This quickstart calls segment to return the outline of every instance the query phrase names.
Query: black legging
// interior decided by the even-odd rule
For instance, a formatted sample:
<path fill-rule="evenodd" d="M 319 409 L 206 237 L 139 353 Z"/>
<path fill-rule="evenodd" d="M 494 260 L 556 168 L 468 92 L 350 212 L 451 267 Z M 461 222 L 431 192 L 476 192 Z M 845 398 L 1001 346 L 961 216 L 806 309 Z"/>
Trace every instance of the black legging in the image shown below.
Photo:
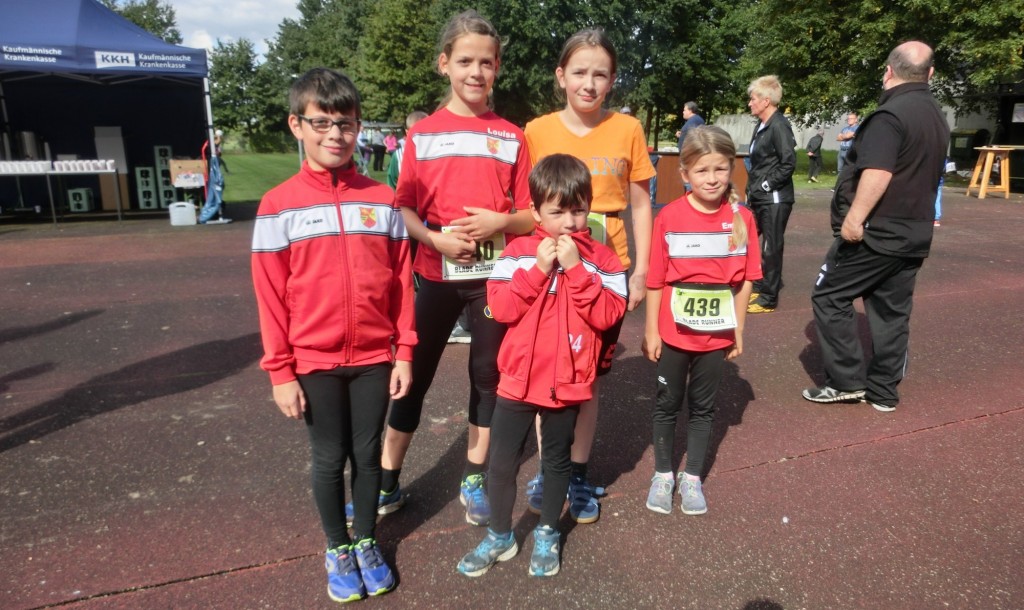
<path fill-rule="evenodd" d="M 570 452 L 574 439 L 574 430 L 579 409 L 578 405 L 554 409 L 541 407 L 498 397 L 491 431 L 488 486 L 488 496 L 492 509 L 490 527 L 496 533 L 503 534 L 512 531 L 512 513 L 516 495 L 516 478 L 519 471 L 525 442 L 534 428 L 534 421 L 539 413 L 541 424 L 542 449 L 541 453 L 544 488 L 539 524 L 556 528 L 567 494 L 571 471 Z"/>
<path fill-rule="evenodd" d="M 383 161 L 387 147 L 381 144 L 372 144 L 371 146 L 373 154 L 373 171 L 383 171 Z"/>
<path fill-rule="evenodd" d="M 710 352 L 690 352 L 681 350 L 664 343 L 657 369 L 658 383 L 653 420 L 653 435 L 656 472 L 671 472 L 673 468 L 674 441 L 677 417 L 685 399 L 688 411 L 686 459 L 685 472 L 695 476 L 702 476 L 707 452 L 711 437 L 716 394 L 723 375 L 725 350 L 717 350 Z"/>
<path fill-rule="evenodd" d="M 468 417 L 471 424 L 489 429 L 494 408 L 499 377 L 497 365 L 497 355 L 507 327 L 494 320 L 487 307 L 486 280 L 439 282 L 421 278 L 415 304 L 415 313 L 418 341 L 413 354 L 413 379 L 408 396 L 394 402 L 388 424 L 398 432 L 413 433 L 418 428 L 425 396 L 430 387 L 452 330 L 458 317 L 467 304 L 472 332 L 468 366 L 470 386 Z"/>
<path fill-rule="evenodd" d="M 374 536 L 381 471 L 381 438 L 389 399 L 390 363 L 375 365 L 337 368 L 297 376 L 307 399 L 307 409 L 304 415 L 311 443 L 313 495 L 330 548 L 351 542 L 346 528 L 344 474 L 346 460 L 350 462 L 354 516 L 353 531 L 358 539 Z"/>

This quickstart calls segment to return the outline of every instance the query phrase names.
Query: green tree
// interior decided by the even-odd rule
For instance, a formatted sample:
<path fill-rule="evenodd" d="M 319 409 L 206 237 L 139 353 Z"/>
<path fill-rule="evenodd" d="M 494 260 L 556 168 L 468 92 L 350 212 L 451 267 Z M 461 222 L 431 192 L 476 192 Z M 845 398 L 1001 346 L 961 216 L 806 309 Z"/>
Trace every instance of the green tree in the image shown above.
<path fill-rule="evenodd" d="M 353 64 L 353 77 L 362 96 L 364 118 L 374 120 L 402 122 L 407 114 L 414 110 L 433 111 L 444 92 L 446 84 L 436 71 L 437 43 L 439 25 L 431 10 L 431 4 L 422 0 L 379 0 L 367 17 Z"/>
<path fill-rule="evenodd" d="M 125 18 L 153 34 L 172 44 L 180 44 L 184 41 L 177 27 L 175 10 L 170 5 L 159 0 L 100 0 L 102 4 L 118 13 Z"/>
<path fill-rule="evenodd" d="M 249 141 L 258 130 L 260 124 L 257 118 L 257 80 L 258 58 L 252 42 L 241 38 L 238 42 L 224 43 L 219 40 L 210 55 L 210 75 L 212 107 L 219 126 L 225 129 L 241 132 Z"/>
<path fill-rule="evenodd" d="M 1006 0 L 1001 2 L 934 0 L 871 0 L 839 6 L 812 0 L 763 0 L 748 6 L 749 22 L 759 24 L 750 30 L 749 44 L 743 56 L 740 81 L 766 73 L 778 74 L 785 88 L 784 103 L 798 116 L 806 116 L 812 121 L 828 121 L 848 110 L 871 110 L 880 92 L 880 81 L 887 54 L 900 42 L 917 38 L 931 45 L 936 51 L 936 75 L 933 85 L 941 100 L 962 112 L 976 109 L 995 100 L 991 94 L 999 83 L 1020 81 L 1024 58 L 1024 0 Z"/>

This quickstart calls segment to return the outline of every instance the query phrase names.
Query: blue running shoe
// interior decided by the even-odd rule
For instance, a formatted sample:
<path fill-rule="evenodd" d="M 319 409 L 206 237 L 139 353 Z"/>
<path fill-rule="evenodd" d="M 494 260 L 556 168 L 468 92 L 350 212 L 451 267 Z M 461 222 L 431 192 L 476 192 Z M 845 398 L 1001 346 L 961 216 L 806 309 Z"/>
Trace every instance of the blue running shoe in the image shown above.
<path fill-rule="evenodd" d="M 699 515 L 707 513 L 707 505 L 700 480 L 691 480 L 686 477 L 684 472 L 680 472 L 677 477 L 678 481 L 677 487 L 682 500 L 681 505 L 681 510 L 684 514 L 691 515 Z"/>
<path fill-rule="evenodd" d="M 526 493 L 528 504 L 528 510 L 535 514 L 540 515 L 542 511 L 543 485 L 543 475 L 539 472 L 535 477 L 528 482 L 526 486 Z"/>
<path fill-rule="evenodd" d="M 600 515 L 600 506 L 595 496 L 598 489 L 588 484 L 584 478 L 574 474 L 570 479 L 568 494 L 570 516 L 578 523 L 585 524 L 596 522 Z"/>
<path fill-rule="evenodd" d="M 374 539 L 366 538 L 354 545 L 353 549 L 366 592 L 371 596 L 381 595 L 390 591 L 395 587 L 395 581 L 392 571 L 385 561 Z"/>
<path fill-rule="evenodd" d="M 328 573 L 328 594 L 332 600 L 343 603 L 360 600 L 366 597 L 364 583 L 350 545 L 343 545 L 326 551 L 325 567 Z"/>
<path fill-rule="evenodd" d="M 457 568 L 460 573 L 470 577 L 483 576 L 495 563 L 511 560 L 518 552 L 518 546 L 512 531 L 501 536 L 489 529 L 487 535 L 484 539 L 474 550 L 463 557 Z"/>
<path fill-rule="evenodd" d="M 529 569 L 529 575 L 543 577 L 556 575 L 560 568 L 560 535 L 557 530 L 549 526 L 539 526 L 533 531 L 534 541 L 534 548 L 531 558 Z"/>
<path fill-rule="evenodd" d="M 491 510 L 484 486 L 485 474 L 475 474 L 467 477 L 462 482 L 460 488 L 460 501 L 466 508 L 466 521 L 472 525 L 485 526 L 489 524 Z"/>
<path fill-rule="evenodd" d="M 378 517 L 395 512 L 404 506 L 407 497 L 402 492 L 399 485 L 391 492 L 380 491 L 377 510 Z M 352 527 L 354 519 L 354 511 L 353 504 L 350 502 L 345 505 L 346 521 L 348 527 Z"/>

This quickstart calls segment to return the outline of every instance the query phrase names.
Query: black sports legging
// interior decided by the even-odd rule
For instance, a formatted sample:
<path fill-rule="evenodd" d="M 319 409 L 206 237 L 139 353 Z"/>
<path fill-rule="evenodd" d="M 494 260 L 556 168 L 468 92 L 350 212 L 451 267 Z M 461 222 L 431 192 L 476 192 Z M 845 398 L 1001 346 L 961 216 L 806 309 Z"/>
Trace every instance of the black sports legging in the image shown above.
<path fill-rule="evenodd" d="M 540 418 L 542 446 L 541 455 L 544 478 L 544 490 L 539 524 L 556 528 L 565 502 L 571 471 L 570 452 L 574 439 L 574 431 L 580 405 L 553 409 L 498 397 L 495 411 L 490 443 L 488 494 L 492 509 L 490 528 L 497 533 L 502 534 L 512 531 L 512 514 L 516 495 L 516 478 L 520 468 L 525 442 L 531 434 L 538 414 Z"/>
<path fill-rule="evenodd" d="M 304 415 L 311 444 L 313 495 L 330 548 L 351 542 L 346 528 L 344 474 L 346 460 L 350 462 L 354 517 L 353 530 L 358 538 L 373 537 L 381 475 L 381 437 L 389 400 L 390 362 L 375 365 L 337 368 L 297 376 L 307 400 L 307 409 Z"/>
<path fill-rule="evenodd" d="M 431 385 L 448 339 L 458 317 L 467 304 L 472 334 L 468 367 L 470 386 L 468 422 L 482 428 L 490 428 L 499 378 L 497 355 L 507 327 L 494 320 L 487 307 L 486 280 L 441 282 L 420 278 L 420 286 L 416 297 L 415 308 L 418 342 L 414 348 L 412 382 L 408 395 L 394 402 L 388 424 L 398 432 L 415 433 L 420 421 L 424 398 Z"/>
<path fill-rule="evenodd" d="M 688 410 L 686 459 L 685 472 L 697 476 L 702 476 L 706 456 L 711 437 L 716 395 L 724 371 L 725 349 L 708 352 L 689 352 L 672 347 L 666 343 L 663 347 L 657 370 L 658 383 L 655 408 L 653 414 L 653 435 L 656 472 L 671 472 L 673 468 L 674 441 L 677 417 L 685 399 Z"/>

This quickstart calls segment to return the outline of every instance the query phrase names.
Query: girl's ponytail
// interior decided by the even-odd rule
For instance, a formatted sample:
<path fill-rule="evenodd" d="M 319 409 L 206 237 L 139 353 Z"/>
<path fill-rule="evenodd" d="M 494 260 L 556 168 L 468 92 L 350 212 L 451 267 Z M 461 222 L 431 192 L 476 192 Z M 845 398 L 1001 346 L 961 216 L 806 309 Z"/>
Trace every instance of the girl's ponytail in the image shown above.
<path fill-rule="evenodd" d="M 748 233 L 746 225 L 740 211 L 739 197 L 732 182 L 730 182 L 727 192 L 727 196 L 733 213 L 732 231 L 729 238 L 730 250 L 735 250 L 744 247 L 748 241 Z"/>

